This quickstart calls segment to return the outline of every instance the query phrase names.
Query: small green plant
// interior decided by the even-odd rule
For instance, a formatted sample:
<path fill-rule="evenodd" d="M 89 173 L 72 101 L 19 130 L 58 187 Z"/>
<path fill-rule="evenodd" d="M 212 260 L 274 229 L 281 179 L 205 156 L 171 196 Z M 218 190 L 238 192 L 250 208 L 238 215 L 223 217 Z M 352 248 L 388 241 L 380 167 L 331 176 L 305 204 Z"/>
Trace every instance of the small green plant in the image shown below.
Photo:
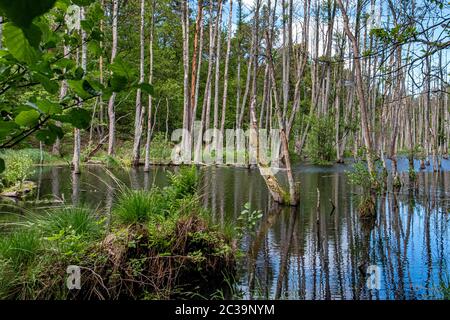
<path fill-rule="evenodd" d="M 360 161 L 353 164 L 353 170 L 346 172 L 347 177 L 351 185 L 361 187 L 362 191 L 359 204 L 359 210 L 362 216 L 371 216 L 375 213 L 376 207 L 375 198 L 375 194 L 381 191 L 381 182 L 383 179 L 384 171 L 380 168 L 381 166 L 379 162 L 376 162 L 376 168 L 374 173 L 370 173 L 365 162 Z"/>
<path fill-rule="evenodd" d="M 353 166 L 352 171 L 347 171 L 347 176 L 349 180 L 350 184 L 361 187 L 364 190 L 369 190 L 372 186 L 373 178 L 364 162 L 356 162 Z"/>
<path fill-rule="evenodd" d="M 241 213 L 237 219 L 238 223 L 238 227 L 236 227 L 239 238 L 240 236 L 241 238 L 245 231 L 248 231 L 253 230 L 256 225 L 263 215 L 261 210 L 251 210 L 251 205 L 247 202 L 248 203 L 244 204 L 244 208 Z"/>
<path fill-rule="evenodd" d="M 199 181 L 196 166 L 192 166 L 190 167 L 182 167 L 179 172 L 175 174 L 171 173 L 168 174 L 170 182 L 170 187 L 165 191 L 169 191 L 174 199 L 186 197 L 184 196 L 188 195 L 193 194 L 197 191 L 198 181 Z"/>

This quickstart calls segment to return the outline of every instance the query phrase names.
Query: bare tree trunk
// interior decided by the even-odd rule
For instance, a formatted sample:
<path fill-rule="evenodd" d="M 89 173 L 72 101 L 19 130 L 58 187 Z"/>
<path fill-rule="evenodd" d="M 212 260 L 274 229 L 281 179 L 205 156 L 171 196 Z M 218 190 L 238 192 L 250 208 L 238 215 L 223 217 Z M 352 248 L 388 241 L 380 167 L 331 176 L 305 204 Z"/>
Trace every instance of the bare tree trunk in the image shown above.
<path fill-rule="evenodd" d="M 110 156 L 114 154 L 115 140 L 115 113 L 114 106 L 116 95 L 114 91 L 109 100 L 108 106 L 109 126 L 108 152 Z M 118 29 L 118 18 L 119 0 L 113 0 L 112 35 L 112 44 L 111 59 L 110 63 L 113 63 L 117 54 Z"/>
<path fill-rule="evenodd" d="M 225 129 L 226 111 L 227 105 L 228 87 L 228 83 L 229 63 L 231 50 L 232 28 L 233 6 L 233 0 L 229 0 L 229 8 L 228 31 L 228 36 L 226 56 L 225 62 L 224 79 L 223 97 L 222 106 L 221 123 L 220 130 L 223 136 Z M 218 142 L 220 143 L 219 148 L 221 149 L 223 146 L 223 138 Z"/>
<path fill-rule="evenodd" d="M 299 200 L 293 176 L 290 159 L 288 141 L 287 139 L 285 125 L 283 119 L 282 112 L 279 105 L 278 100 L 278 95 L 276 87 L 275 71 L 273 59 L 271 49 L 272 51 L 272 44 L 268 32 L 266 32 L 267 51 L 266 55 L 268 59 L 271 80 L 276 114 L 277 115 L 281 141 L 282 153 L 286 167 L 286 171 L 289 188 L 289 201 L 284 196 L 284 203 L 292 205 L 298 205 Z"/>
<path fill-rule="evenodd" d="M 213 123 L 213 127 L 215 131 L 218 129 L 219 121 L 219 100 L 220 78 L 220 73 L 221 39 L 221 33 L 222 15 L 223 1 L 219 0 L 218 16 L 218 20 L 216 32 L 216 52 L 215 56 L 216 60 L 215 71 L 214 97 L 214 106 Z M 219 144 L 218 137 L 214 133 L 214 142 L 216 153 L 216 162 L 223 162 L 220 158 L 222 156 L 217 154 Z"/>
<path fill-rule="evenodd" d="M 142 132 L 143 126 L 144 109 L 142 106 L 142 93 L 140 88 L 138 88 L 136 96 L 135 119 L 135 131 L 132 157 L 133 155 L 133 166 L 139 166 L 141 145 Z M 144 41 L 145 37 L 144 30 L 145 19 L 145 0 L 141 0 L 140 15 L 140 63 L 139 68 L 140 72 L 139 83 L 144 83 L 145 71 L 144 73 L 145 47 Z"/>
<path fill-rule="evenodd" d="M 53 146 L 52 150 L 52 154 L 61 157 L 61 139 L 57 138 Z M 67 81 L 63 80 L 61 84 L 59 99 L 61 100 L 66 96 L 68 88 Z M 70 51 L 68 46 L 64 46 L 64 57 L 67 59 Z M 61 122 L 57 121 L 56 124 L 59 128 L 61 126 Z"/>
<path fill-rule="evenodd" d="M 191 130 L 190 126 L 191 122 L 191 116 L 189 86 L 189 8 L 187 0 L 183 0 L 181 3 L 181 20 L 182 24 L 183 44 L 183 65 L 184 73 L 183 90 L 184 94 L 183 121 L 182 151 L 183 153 L 183 162 L 191 162 L 191 141 L 190 134 Z"/>
<path fill-rule="evenodd" d="M 103 140 L 104 134 L 104 129 L 103 125 L 104 121 L 104 105 L 102 97 L 98 97 L 99 109 L 99 120 L 98 118 L 99 124 L 98 129 L 99 137 L 99 141 Z M 100 72 L 99 78 L 100 84 L 103 85 L 104 83 L 104 70 L 103 55 L 103 51 L 104 45 L 102 40 L 99 45 L 100 45 L 101 53 L 99 59 L 99 74 Z M 104 31 L 104 22 L 103 17 L 100 22 L 100 32 L 103 33 Z M 101 0 L 101 8 L 104 9 L 104 0 Z"/>
<path fill-rule="evenodd" d="M 153 99 L 150 94 L 148 97 L 148 103 L 147 126 L 146 142 L 145 151 L 145 158 L 144 171 L 147 172 L 150 170 L 150 149 L 152 134 L 152 103 Z M 151 7 L 151 14 L 149 42 L 149 77 L 148 81 L 151 86 L 153 83 L 153 52 L 154 30 L 154 21 L 156 1 L 153 0 Z"/>
<path fill-rule="evenodd" d="M 359 45 L 357 40 L 350 29 L 350 25 L 348 16 L 346 10 L 343 5 L 342 0 L 337 0 L 341 10 L 344 22 L 344 30 L 351 42 L 353 51 L 353 58 L 355 69 L 356 85 L 356 89 L 359 103 L 361 119 L 361 124 L 366 150 L 366 156 L 368 168 L 369 172 L 373 175 L 375 174 L 375 167 L 373 159 L 372 141 L 370 133 L 369 123 L 368 120 L 367 103 L 364 90 L 364 83 L 363 83 L 361 66 L 359 56 L 360 58 Z"/>
<path fill-rule="evenodd" d="M 77 174 L 81 173 L 80 166 L 81 142 L 81 138 L 80 129 L 76 128 L 74 130 L 74 150 L 72 162 L 73 168 L 73 174 Z M 86 72 L 87 60 L 87 51 L 86 36 L 86 32 L 81 28 L 81 66 L 84 72 Z M 80 12 L 80 21 L 84 20 L 85 16 L 84 7 L 81 7 Z M 82 107 L 82 105 L 79 106 Z"/>
<path fill-rule="evenodd" d="M 204 130 L 208 129 L 210 125 L 210 117 L 211 95 L 212 70 L 214 61 L 215 32 L 218 21 L 214 24 L 213 13 L 213 4 L 211 1 L 209 9 L 209 44 L 208 65 L 207 80 L 206 78 L 205 90 L 202 108 L 202 113 L 201 122 L 198 134 L 199 138 L 195 147 L 194 158 L 194 162 L 198 163 L 202 160 L 201 158 L 203 143 L 203 136 Z"/>
<path fill-rule="evenodd" d="M 194 39 L 193 55 L 192 60 L 191 77 L 190 102 L 192 110 L 192 114 L 190 127 L 193 128 L 193 123 L 195 120 L 197 108 L 198 94 L 199 84 L 199 80 L 202 58 L 201 60 L 203 41 L 203 0 L 198 0 L 197 16 L 196 23 Z"/>

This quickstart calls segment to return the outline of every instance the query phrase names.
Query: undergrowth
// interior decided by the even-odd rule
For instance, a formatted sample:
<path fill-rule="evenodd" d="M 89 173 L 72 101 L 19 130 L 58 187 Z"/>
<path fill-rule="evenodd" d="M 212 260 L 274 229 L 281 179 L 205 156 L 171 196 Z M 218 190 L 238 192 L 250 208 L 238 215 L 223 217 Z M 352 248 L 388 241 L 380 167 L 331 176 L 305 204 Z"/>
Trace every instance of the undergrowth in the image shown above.
<path fill-rule="evenodd" d="M 227 286 L 227 280 L 235 271 L 236 242 L 218 226 L 210 223 L 209 214 L 200 204 L 198 192 L 198 174 L 195 167 L 181 169 L 178 174 L 170 175 L 170 185 L 163 189 L 154 188 L 149 192 L 119 187 L 120 193 L 109 219 L 90 209 L 73 207 L 53 209 L 44 214 L 34 214 L 13 230 L 0 236 L 0 299 L 165 299 L 185 296 L 186 292 L 207 296 L 214 293 L 222 286 Z M 81 272 L 81 290 L 69 290 L 66 286 L 68 265 L 80 266 Z"/>

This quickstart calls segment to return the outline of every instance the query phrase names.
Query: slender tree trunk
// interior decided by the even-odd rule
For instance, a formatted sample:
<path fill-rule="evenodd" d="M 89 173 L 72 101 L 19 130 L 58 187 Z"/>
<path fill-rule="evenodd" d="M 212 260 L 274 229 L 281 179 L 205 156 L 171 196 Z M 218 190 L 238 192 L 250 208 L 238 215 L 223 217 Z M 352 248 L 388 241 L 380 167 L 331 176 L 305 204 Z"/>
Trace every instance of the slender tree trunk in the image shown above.
<path fill-rule="evenodd" d="M 183 90 L 184 94 L 183 121 L 182 151 L 183 157 L 183 162 L 187 162 L 187 163 L 191 161 L 191 140 L 190 136 L 191 130 L 190 126 L 191 122 L 191 115 L 189 85 L 189 8 L 187 0 L 183 0 L 181 3 L 181 14 L 183 46 L 183 67 L 184 71 Z"/>
<path fill-rule="evenodd" d="M 74 130 L 74 150 L 72 162 L 73 168 L 73 174 L 77 174 L 81 173 L 80 165 L 81 145 L 81 136 L 80 129 L 76 128 Z M 87 62 L 87 53 L 86 32 L 81 28 L 81 67 L 85 73 L 86 72 Z M 81 7 L 80 12 L 80 20 L 83 21 L 85 17 L 84 7 Z M 82 107 L 81 103 L 79 107 Z"/>
<path fill-rule="evenodd" d="M 216 57 L 215 64 L 216 62 L 215 68 L 215 72 L 214 95 L 214 106 L 213 123 L 213 127 L 215 131 L 218 129 L 219 121 L 219 101 L 220 79 L 220 74 L 221 40 L 221 35 L 222 15 L 223 1 L 219 0 L 218 17 L 218 22 L 216 32 L 216 50 L 215 59 Z M 216 161 L 221 162 L 220 155 L 217 155 L 217 148 L 219 143 L 218 138 L 220 137 L 214 136 L 214 142 L 216 153 Z"/>
<path fill-rule="evenodd" d="M 135 118 L 135 130 L 132 157 L 133 155 L 133 164 L 135 167 L 139 166 L 141 145 L 142 133 L 143 125 L 144 109 L 142 106 L 142 93 L 140 88 L 138 88 L 136 97 Z M 139 73 L 140 71 L 139 83 L 144 83 L 145 71 L 144 72 L 145 48 L 145 36 L 144 32 L 145 16 L 145 0 L 141 0 L 140 13 L 140 56 Z"/>
<path fill-rule="evenodd" d="M 114 106 L 116 95 L 114 91 L 109 99 L 108 108 L 109 126 L 108 155 L 114 155 L 115 139 L 115 113 Z M 118 22 L 119 0 L 113 0 L 112 25 L 112 42 L 111 59 L 110 63 L 113 63 L 117 54 L 118 36 Z"/>
<path fill-rule="evenodd" d="M 152 134 L 152 103 L 153 99 L 151 95 L 148 95 L 148 104 L 147 125 L 147 129 L 145 151 L 145 158 L 144 171 L 147 172 L 150 170 L 150 149 Z M 149 77 L 148 82 L 151 86 L 153 83 L 153 53 L 154 31 L 154 21 L 156 1 L 153 0 L 151 7 L 151 16 L 149 38 Z"/>
<path fill-rule="evenodd" d="M 227 103 L 228 91 L 228 84 L 229 64 L 231 52 L 232 28 L 233 6 L 233 0 L 229 0 L 229 8 L 228 31 L 228 36 L 226 56 L 225 60 L 224 81 L 223 93 L 222 110 L 221 119 L 220 132 L 224 135 L 225 128 L 226 114 Z M 222 149 L 223 145 L 223 138 L 218 142 L 220 143 L 219 148 Z"/>
<path fill-rule="evenodd" d="M 194 39 L 193 55 L 192 60 L 191 77 L 190 102 L 192 110 L 191 122 L 190 127 L 193 129 L 194 122 L 196 117 L 198 96 L 199 84 L 200 72 L 202 59 L 203 35 L 203 0 L 198 0 L 197 16 L 196 23 Z"/>
<path fill-rule="evenodd" d="M 364 83 L 363 83 L 361 66 L 359 56 L 360 58 L 359 45 L 357 40 L 350 29 L 350 25 L 348 16 L 346 10 L 343 5 L 342 0 L 337 0 L 341 10 L 344 22 L 344 29 L 352 45 L 353 53 L 353 58 L 355 69 L 356 85 L 356 89 L 359 103 L 361 119 L 361 126 L 363 133 L 364 140 L 366 149 L 366 156 L 368 168 L 371 175 L 375 175 L 375 167 L 373 159 L 372 141 L 370 133 L 368 118 L 367 103 L 365 94 L 364 89 Z"/>
<path fill-rule="evenodd" d="M 56 156 L 61 157 L 61 139 L 57 138 L 53 146 L 52 150 L 52 154 Z M 61 100 L 66 96 L 68 88 L 67 81 L 63 80 L 61 84 L 59 98 Z M 68 46 L 64 46 L 63 50 L 64 52 L 64 58 L 68 58 L 70 51 Z M 59 127 L 61 127 L 61 122 L 57 121 L 56 124 Z"/>

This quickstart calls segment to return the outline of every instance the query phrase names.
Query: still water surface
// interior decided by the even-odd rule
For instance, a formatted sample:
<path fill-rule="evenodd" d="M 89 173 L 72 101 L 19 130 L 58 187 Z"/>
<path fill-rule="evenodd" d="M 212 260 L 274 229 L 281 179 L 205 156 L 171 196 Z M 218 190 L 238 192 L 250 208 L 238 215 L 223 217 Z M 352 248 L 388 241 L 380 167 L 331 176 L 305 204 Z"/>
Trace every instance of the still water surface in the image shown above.
<path fill-rule="evenodd" d="M 443 172 L 418 172 L 418 184 L 414 187 L 407 186 L 397 193 L 389 192 L 378 197 L 377 219 L 370 221 L 361 219 L 357 209 L 359 190 L 349 185 L 345 172 L 350 168 L 345 166 L 321 167 L 298 165 L 295 169 L 296 180 L 301 184 L 301 202 L 298 208 L 283 208 L 273 204 L 263 180 L 257 171 L 237 168 L 202 168 L 203 175 L 202 188 L 204 205 L 211 209 L 214 221 L 220 224 L 226 221 L 235 221 L 248 201 L 253 210 L 260 210 L 265 214 L 254 230 L 246 234 L 241 244 L 245 255 L 241 262 L 237 279 L 242 296 L 246 299 L 418 299 L 441 298 L 440 284 L 450 282 L 450 267 L 447 262 L 450 252 L 450 166 L 447 160 L 443 165 Z M 115 183 L 105 170 L 97 166 L 86 167 L 82 175 L 73 177 L 68 167 L 39 167 L 33 179 L 38 185 L 34 204 L 21 203 L 16 206 L 42 208 L 49 205 L 43 199 L 59 199 L 69 203 L 89 205 L 107 213 L 114 202 Z M 142 169 L 132 170 L 112 170 L 115 177 L 133 188 L 149 188 L 153 185 L 162 186 L 167 184 L 166 171 L 178 168 L 154 167 L 150 173 L 144 173 Z M 380 290 L 367 290 L 365 272 L 370 265 L 378 266 L 380 273 Z M 0 212 L 11 212 L 9 206 L 0 206 Z M 7 213 L 0 213 L 0 220 L 7 219 Z M 404 168 L 405 163 L 400 162 L 400 169 Z"/>

